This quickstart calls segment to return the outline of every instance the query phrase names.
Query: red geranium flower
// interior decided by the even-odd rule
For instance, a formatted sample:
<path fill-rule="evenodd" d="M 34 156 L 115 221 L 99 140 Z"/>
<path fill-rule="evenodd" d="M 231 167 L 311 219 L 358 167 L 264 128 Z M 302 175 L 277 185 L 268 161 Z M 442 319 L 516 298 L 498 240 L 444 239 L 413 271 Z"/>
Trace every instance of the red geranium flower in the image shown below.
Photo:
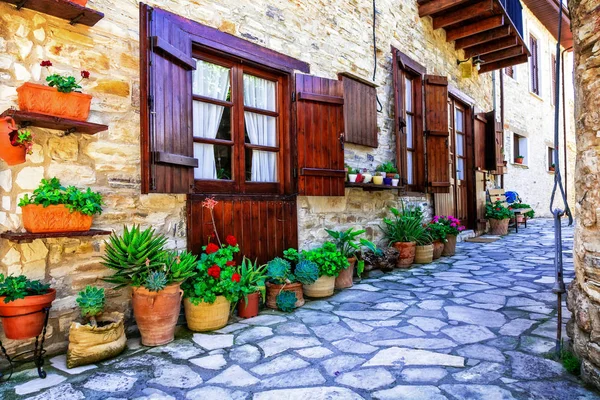
<path fill-rule="evenodd" d="M 209 243 L 206 247 L 205 251 L 207 255 L 208 254 L 211 254 L 216 252 L 220 249 L 219 248 L 216 244 L 213 243 Z"/>
<path fill-rule="evenodd" d="M 85 79 L 88 79 L 90 76 L 90 72 L 85 70 L 81 71 L 81 77 Z"/>
<path fill-rule="evenodd" d="M 209 276 L 214 277 L 212 278 L 218 279 L 220 278 L 221 270 L 221 268 L 217 265 L 213 265 L 212 267 L 208 268 L 207 272 Z"/>
<path fill-rule="evenodd" d="M 231 266 L 235 266 L 236 264 L 236 262 L 234 261 L 227 261 L 226 264 L 226 266 L 231 267 Z"/>
<path fill-rule="evenodd" d="M 226 238 L 226 240 L 227 244 L 233 247 L 235 247 L 237 244 L 237 239 L 232 235 L 228 235 Z"/>
<path fill-rule="evenodd" d="M 234 282 L 240 282 L 241 277 L 238 273 L 234 273 L 232 276 L 231 280 Z"/>
<path fill-rule="evenodd" d="M 51 61 L 47 60 L 40 62 L 40 66 L 45 67 L 51 67 L 53 65 Z"/>

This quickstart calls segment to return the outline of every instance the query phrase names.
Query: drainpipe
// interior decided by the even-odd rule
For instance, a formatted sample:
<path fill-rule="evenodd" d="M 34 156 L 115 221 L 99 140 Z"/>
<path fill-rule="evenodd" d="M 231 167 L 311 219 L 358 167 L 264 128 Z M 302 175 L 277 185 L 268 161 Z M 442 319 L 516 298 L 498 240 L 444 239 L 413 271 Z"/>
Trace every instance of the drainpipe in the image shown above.
<path fill-rule="evenodd" d="M 504 149 L 505 144 L 504 135 L 505 113 L 504 78 L 504 74 L 502 69 L 499 70 L 500 98 L 500 120 L 503 132 L 502 139 L 503 139 L 502 148 Z M 501 188 L 504 188 L 504 173 L 501 176 Z"/>
<path fill-rule="evenodd" d="M 565 191 L 565 196 L 568 200 L 568 177 L 567 154 L 567 133 L 566 110 L 565 85 L 565 68 L 564 57 L 565 53 L 573 48 L 573 46 L 565 49 L 561 52 L 562 81 L 562 91 L 563 113 L 563 126 L 564 146 L 563 148 L 565 168 L 564 167 Z"/>

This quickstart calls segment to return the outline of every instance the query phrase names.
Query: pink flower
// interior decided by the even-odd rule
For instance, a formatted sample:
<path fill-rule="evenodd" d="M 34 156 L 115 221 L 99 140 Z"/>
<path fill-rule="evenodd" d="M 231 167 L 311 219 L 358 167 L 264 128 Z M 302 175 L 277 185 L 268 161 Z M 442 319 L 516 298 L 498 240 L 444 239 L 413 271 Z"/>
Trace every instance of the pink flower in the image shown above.
<path fill-rule="evenodd" d="M 202 202 L 202 207 L 207 208 L 211 210 L 215 209 L 214 208 L 218 203 L 214 198 L 210 197 L 209 197 Z"/>

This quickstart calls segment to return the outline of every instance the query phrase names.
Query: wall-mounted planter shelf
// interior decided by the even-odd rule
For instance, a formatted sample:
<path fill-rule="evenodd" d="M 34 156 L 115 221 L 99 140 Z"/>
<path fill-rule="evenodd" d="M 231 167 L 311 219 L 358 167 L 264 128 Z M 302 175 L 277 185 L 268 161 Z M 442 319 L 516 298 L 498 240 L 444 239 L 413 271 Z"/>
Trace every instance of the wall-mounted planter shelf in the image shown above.
<path fill-rule="evenodd" d="M 345 186 L 351 188 L 361 188 L 365 191 L 375 191 L 394 190 L 398 190 L 402 189 L 402 188 L 398 186 L 382 185 L 384 184 L 379 185 L 370 183 L 359 183 L 347 182 L 346 181 Z"/>
<path fill-rule="evenodd" d="M 0 0 L 2 2 L 9 3 L 15 5 L 18 10 L 25 8 L 63 19 L 68 20 L 71 25 L 80 24 L 89 26 L 93 26 L 104 17 L 104 13 L 73 3 L 67 0 Z"/>
<path fill-rule="evenodd" d="M 96 133 L 108 130 L 108 126 L 105 125 L 68 119 L 30 112 L 9 109 L 3 112 L 1 117 L 12 117 L 18 125 L 22 127 L 33 126 L 49 129 L 61 130 L 66 134 L 74 133 L 75 132 L 87 134 L 96 134 Z"/>
<path fill-rule="evenodd" d="M 101 235 L 109 235 L 112 233 L 106 230 L 90 229 L 89 231 L 75 232 L 65 232 L 43 233 L 15 232 L 5 232 L 0 234 L 0 238 L 6 239 L 15 242 L 31 242 L 37 239 L 51 238 L 72 237 L 89 237 Z"/>

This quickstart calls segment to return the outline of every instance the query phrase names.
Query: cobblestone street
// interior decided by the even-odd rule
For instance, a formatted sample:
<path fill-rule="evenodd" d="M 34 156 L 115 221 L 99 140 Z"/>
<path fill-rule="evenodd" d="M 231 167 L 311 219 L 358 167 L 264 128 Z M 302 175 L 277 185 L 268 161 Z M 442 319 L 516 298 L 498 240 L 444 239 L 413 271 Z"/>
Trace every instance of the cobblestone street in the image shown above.
<path fill-rule="evenodd" d="M 187 334 L 165 347 L 143 348 L 132 338 L 126 353 L 117 358 L 97 365 L 67 371 L 64 356 L 53 357 L 47 364 L 48 379 L 38 380 L 34 370 L 20 372 L 0 388 L 0 398 L 67 399 L 345 399 L 591 399 L 600 398 L 557 363 L 543 357 L 553 349 L 556 324 L 555 295 L 550 292 L 554 281 L 552 220 L 532 220 L 527 228 L 492 243 L 459 243 L 457 255 L 425 266 L 386 274 L 375 271 L 351 289 L 342 291 L 323 301 L 312 301 L 290 314 L 268 311 L 253 319 L 238 321 L 213 334 Z M 566 280 L 572 279 L 572 228 L 564 228 Z M 565 323 L 570 316 L 564 307 Z"/>

